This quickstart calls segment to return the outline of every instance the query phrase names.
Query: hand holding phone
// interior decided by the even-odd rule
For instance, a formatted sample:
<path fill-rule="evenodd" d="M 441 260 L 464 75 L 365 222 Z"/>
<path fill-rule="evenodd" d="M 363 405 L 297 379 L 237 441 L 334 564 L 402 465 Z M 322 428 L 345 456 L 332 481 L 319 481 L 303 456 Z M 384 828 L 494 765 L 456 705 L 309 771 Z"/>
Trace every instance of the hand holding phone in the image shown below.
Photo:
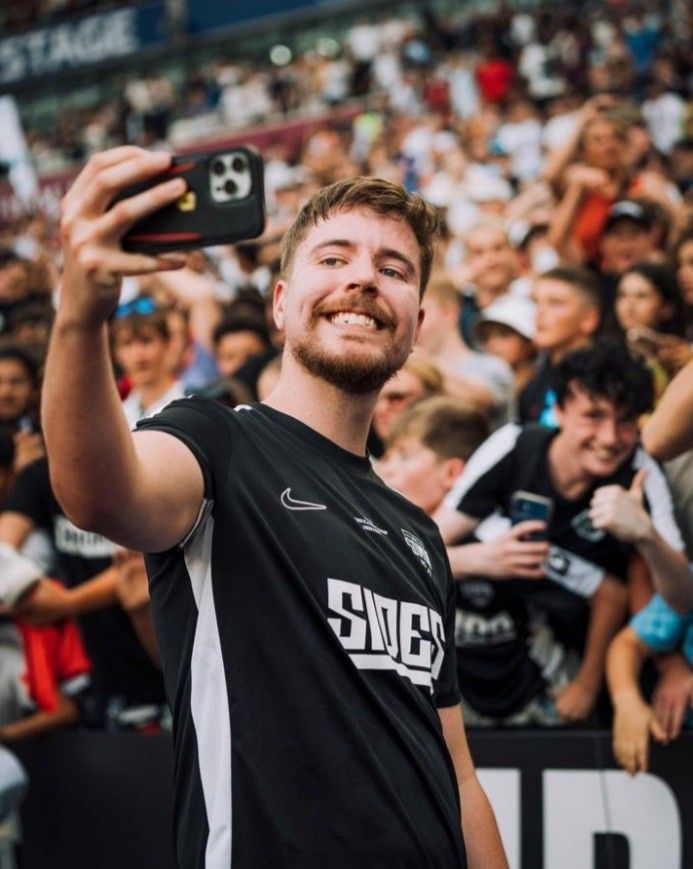
<path fill-rule="evenodd" d="M 511 496 L 511 504 L 510 517 L 512 525 L 533 520 L 544 522 L 544 529 L 534 531 L 525 539 L 538 540 L 546 540 L 548 535 L 548 527 L 553 511 L 553 502 L 550 498 L 522 490 L 518 490 Z"/>
<path fill-rule="evenodd" d="M 122 238 L 123 250 L 152 254 L 159 254 L 251 239 L 261 234 L 265 225 L 264 193 L 263 182 L 264 173 L 262 160 L 258 152 L 247 146 L 235 146 L 218 151 L 176 155 L 166 170 L 147 181 L 126 187 L 117 194 L 112 205 L 135 196 L 169 179 L 178 178 L 185 182 L 185 192 L 176 200 L 138 220 Z"/>
<path fill-rule="evenodd" d="M 132 146 L 124 146 L 96 154 L 87 162 L 63 200 L 60 230 L 64 260 L 58 316 L 87 327 L 98 326 L 106 320 L 118 303 L 123 276 L 146 274 L 184 266 L 184 257 L 174 255 L 154 256 L 124 252 L 120 240 L 137 221 L 181 197 L 186 189 L 185 181 L 179 178 L 170 179 L 113 205 L 114 198 L 130 185 L 142 184 L 164 172 L 171 164 L 171 155 L 160 152 L 151 152 Z"/>

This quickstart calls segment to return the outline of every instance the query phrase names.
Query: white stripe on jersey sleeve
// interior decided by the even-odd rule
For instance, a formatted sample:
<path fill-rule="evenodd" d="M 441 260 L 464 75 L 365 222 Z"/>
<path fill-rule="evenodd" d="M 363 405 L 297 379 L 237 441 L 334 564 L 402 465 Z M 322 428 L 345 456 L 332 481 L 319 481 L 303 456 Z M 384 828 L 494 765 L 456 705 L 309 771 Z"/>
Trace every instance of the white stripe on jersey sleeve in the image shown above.
<path fill-rule="evenodd" d="M 190 705 L 196 734 L 199 770 L 209 831 L 207 840 L 204 865 L 205 869 L 231 869 L 232 854 L 231 728 L 226 680 L 212 586 L 211 559 L 214 519 L 208 515 L 190 541 L 184 555 L 198 612 L 197 622 L 191 657 L 191 674 Z"/>
<path fill-rule="evenodd" d="M 678 551 L 682 551 L 686 548 L 675 518 L 672 499 L 667 480 L 657 462 L 639 446 L 633 457 L 632 466 L 637 470 L 643 468 L 647 471 L 644 483 L 644 491 L 649 505 L 651 517 L 655 528 L 664 540 L 673 548 Z"/>
<path fill-rule="evenodd" d="M 478 480 L 513 449 L 521 431 L 521 426 L 514 423 L 508 423 L 494 433 L 481 444 L 468 460 L 462 473 L 455 482 L 443 501 L 443 506 L 452 509 L 456 509 L 461 499 Z"/>

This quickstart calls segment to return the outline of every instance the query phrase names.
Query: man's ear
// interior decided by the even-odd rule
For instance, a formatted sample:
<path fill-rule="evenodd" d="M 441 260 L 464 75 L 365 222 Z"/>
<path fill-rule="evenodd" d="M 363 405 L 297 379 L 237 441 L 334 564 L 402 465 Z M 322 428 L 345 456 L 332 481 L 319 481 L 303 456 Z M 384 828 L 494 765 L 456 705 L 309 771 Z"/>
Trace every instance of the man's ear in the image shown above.
<path fill-rule="evenodd" d="M 283 279 L 278 281 L 274 288 L 273 297 L 273 317 L 276 327 L 280 330 L 284 330 L 285 308 L 285 300 L 287 288 L 286 282 Z"/>
<path fill-rule="evenodd" d="M 425 314 L 424 308 L 420 306 L 419 309 L 417 319 L 417 324 L 414 335 L 414 339 L 412 347 L 410 349 L 410 353 L 414 353 L 415 346 L 419 339 L 422 324 L 424 320 Z"/>
<path fill-rule="evenodd" d="M 586 337 L 593 336 L 597 331 L 600 325 L 601 317 L 601 313 L 598 308 L 591 305 L 585 309 L 581 322 L 581 332 Z"/>
<path fill-rule="evenodd" d="M 446 493 L 450 490 L 455 482 L 463 472 L 465 465 L 465 461 L 459 457 L 455 457 L 444 460 L 441 465 L 441 480 Z"/>

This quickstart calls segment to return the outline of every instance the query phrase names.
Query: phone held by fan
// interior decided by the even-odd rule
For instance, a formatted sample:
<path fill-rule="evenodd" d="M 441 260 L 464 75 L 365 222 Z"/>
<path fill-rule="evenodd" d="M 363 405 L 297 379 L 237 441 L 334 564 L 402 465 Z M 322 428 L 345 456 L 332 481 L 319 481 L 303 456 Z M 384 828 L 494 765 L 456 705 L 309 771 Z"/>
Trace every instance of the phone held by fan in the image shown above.
<path fill-rule="evenodd" d="M 154 255 L 221 244 L 229 244 L 255 238 L 263 232 L 265 224 L 264 179 L 263 161 L 259 153 L 251 146 L 239 145 L 219 150 L 175 155 L 168 169 L 143 183 L 129 186 L 120 192 L 111 205 L 140 193 L 163 182 L 177 178 L 185 179 L 187 189 L 179 199 L 150 214 L 133 225 L 122 240 L 123 250 Z"/>
<path fill-rule="evenodd" d="M 548 526 L 553 513 L 553 502 L 550 498 L 519 489 L 511 497 L 510 517 L 512 526 L 530 520 L 545 522 L 546 528 L 542 531 L 533 533 L 527 538 L 534 540 L 547 540 Z"/>

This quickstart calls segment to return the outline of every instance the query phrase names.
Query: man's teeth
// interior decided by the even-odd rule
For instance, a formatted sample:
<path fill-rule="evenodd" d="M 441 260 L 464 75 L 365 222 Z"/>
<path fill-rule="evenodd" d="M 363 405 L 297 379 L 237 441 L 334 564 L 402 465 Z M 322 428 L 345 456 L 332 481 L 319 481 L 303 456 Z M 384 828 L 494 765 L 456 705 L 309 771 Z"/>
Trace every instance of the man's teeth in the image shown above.
<path fill-rule="evenodd" d="M 378 328 L 375 320 L 367 315 L 348 312 L 339 312 L 334 314 L 330 318 L 331 322 L 344 325 L 357 325 L 374 330 Z"/>

